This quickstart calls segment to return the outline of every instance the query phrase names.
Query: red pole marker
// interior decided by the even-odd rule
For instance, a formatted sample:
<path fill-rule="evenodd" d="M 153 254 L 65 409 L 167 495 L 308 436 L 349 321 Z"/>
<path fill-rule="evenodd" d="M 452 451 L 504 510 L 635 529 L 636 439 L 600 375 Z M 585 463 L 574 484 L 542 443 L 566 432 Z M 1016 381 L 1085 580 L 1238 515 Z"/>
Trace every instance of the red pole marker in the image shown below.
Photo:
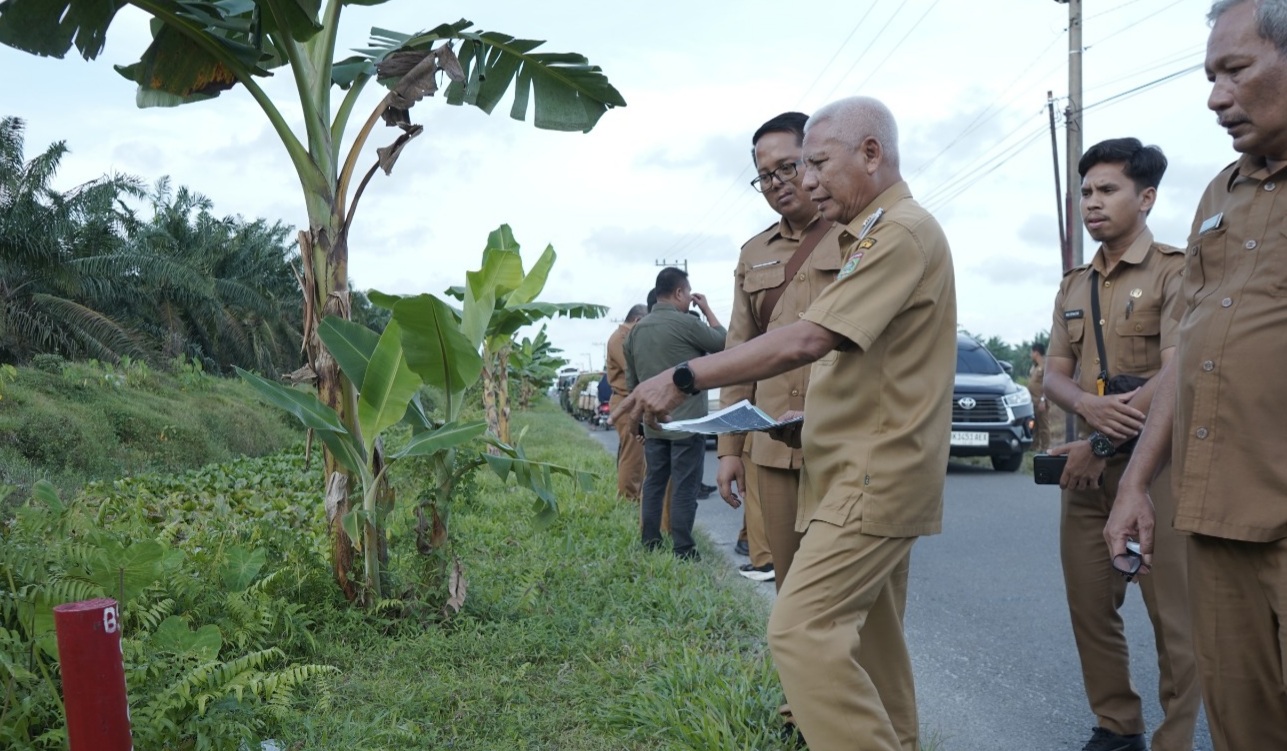
<path fill-rule="evenodd" d="M 116 601 L 109 597 L 54 606 L 53 610 L 61 671 L 70 751 L 133 751 L 125 683 L 120 628 Z"/>

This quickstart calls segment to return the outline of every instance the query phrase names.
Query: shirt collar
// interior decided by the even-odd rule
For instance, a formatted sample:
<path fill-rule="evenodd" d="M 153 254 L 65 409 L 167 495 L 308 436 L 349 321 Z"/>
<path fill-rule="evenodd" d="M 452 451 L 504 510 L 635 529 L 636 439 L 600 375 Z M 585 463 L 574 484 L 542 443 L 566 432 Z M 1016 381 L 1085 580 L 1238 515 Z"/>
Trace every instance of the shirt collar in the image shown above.
<path fill-rule="evenodd" d="M 1125 263 L 1137 265 L 1144 261 L 1150 248 L 1155 241 L 1151 230 L 1146 227 L 1144 229 L 1119 260 L 1119 263 Z M 1097 250 L 1092 261 L 1093 268 L 1103 276 L 1107 275 L 1104 249 L 1102 243 Z"/>
<path fill-rule="evenodd" d="M 1282 174 L 1287 168 L 1282 168 L 1272 173 L 1269 170 L 1267 162 L 1264 157 L 1250 154 L 1242 154 L 1234 166 L 1224 187 L 1227 192 L 1231 192 L 1235 184 L 1243 179 L 1259 181 L 1263 181 L 1276 174 Z"/>
<path fill-rule="evenodd" d="M 655 312 L 659 310 L 670 310 L 678 313 L 682 313 L 678 306 L 669 302 L 659 301 L 654 304 L 653 311 Z"/>
<path fill-rule="evenodd" d="M 841 241 L 850 242 L 856 240 L 864 222 L 878 209 L 887 212 L 899 201 L 912 199 L 912 195 L 906 182 L 901 180 L 886 189 L 860 211 L 841 233 Z"/>
<path fill-rule="evenodd" d="M 779 238 L 795 240 L 801 240 L 815 224 L 822 220 L 821 214 L 816 214 L 803 230 L 797 233 L 792 233 L 788 222 L 784 216 L 780 218 L 776 229 L 770 240 Z"/>

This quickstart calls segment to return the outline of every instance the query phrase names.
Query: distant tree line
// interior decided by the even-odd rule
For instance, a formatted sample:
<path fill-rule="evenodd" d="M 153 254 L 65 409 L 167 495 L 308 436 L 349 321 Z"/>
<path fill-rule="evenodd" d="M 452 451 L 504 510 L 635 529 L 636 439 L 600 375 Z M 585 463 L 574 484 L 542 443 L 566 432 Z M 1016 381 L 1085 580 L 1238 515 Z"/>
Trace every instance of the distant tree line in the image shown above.
<path fill-rule="evenodd" d="M 182 186 L 175 190 L 166 177 L 149 187 L 136 177 L 111 174 L 61 192 L 50 186 L 68 148 L 60 141 L 28 160 L 24 152 L 24 122 L 18 117 L 0 118 L 0 363 L 23 364 L 40 354 L 115 362 L 124 357 L 166 363 L 180 356 L 201 362 L 208 371 L 228 372 L 234 365 L 271 374 L 293 370 L 300 364 L 301 296 L 295 268 L 299 258 L 292 230 L 284 224 L 216 215 L 209 199 Z M 354 300 L 355 317 L 380 316 L 362 295 Z M 384 320 L 370 320 L 368 324 L 381 329 Z"/>
<path fill-rule="evenodd" d="M 1013 367 L 1013 375 L 1020 378 L 1026 377 L 1032 365 L 1031 350 L 1035 342 L 1047 346 L 1049 338 L 1049 333 L 1045 331 L 1037 332 L 1032 338 L 1024 340 L 1017 344 L 1011 344 L 995 336 L 985 338 L 981 335 L 962 329 L 962 333 L 978 341 L 994 355 L 1000 362 L 1009 362 Z"/>

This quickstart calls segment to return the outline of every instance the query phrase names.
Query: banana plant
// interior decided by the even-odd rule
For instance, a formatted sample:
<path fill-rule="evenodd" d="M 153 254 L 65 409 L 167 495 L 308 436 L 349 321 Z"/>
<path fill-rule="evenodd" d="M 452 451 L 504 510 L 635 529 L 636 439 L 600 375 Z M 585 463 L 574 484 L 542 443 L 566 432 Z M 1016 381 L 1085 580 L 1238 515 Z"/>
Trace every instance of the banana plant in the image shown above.
<path fill-rule="evenodd" d="M 115 68 L 137 86 L 136 101 L 140 107 L 171 106 L 211 99 L 236 86 L 243 86 L 263 112 L 282 143 L 301 184 L 308 227 L 299 233 L 304 299 L 304 344 L 319 396 L 351 436 L 359 432 L 355 390 L 320 336 L 320 322 L 329 316 L 350 318 L 348 267 L 349 234 L 360 195 L 378 168 L 389 174 L 406 144 L 424 129 L 410 120 L 410 111 L 422 98 L 436 94 L 440 75 L 451 79 L 445 95 L 448 104 L 468 104 L 490 113 L 513 87 L 512 118 L 524 120 L 530 108 L 536 128 L 588 132 L 607 110 L 626 103 L 600 70 L 580 54 L 537 52 L 542 42 L 477 30 L 465 19 L 412 34 L 373 28 L 369 47 L 339 60 L 334 59 L 343 10 L 350 5 L 380 5 L 388 0 L 0 0 L 0 43 L 37 55 L 62 57 L 74 47 L 87 61 L 100 56 L 118 9 L 130 5 L 151 16 L 152 41 L 135 64 Z M 348 578 L 353 549 L 342 521 L 350 507 L 346 496 L 331 499 L 332 562 L 337 580 L 350 600 L 358 595 Z M 283 67 L 294 84 L 302 132 L 288 120 L 258 82 Z M 353 187 L 358 162 L 374 127 L 381 122 L 399 131 Z M 388 89 L 345 147 L 345 135 L 363 89 L 373 80 Z M 328 446 L 325 477 L 328 490 L 349 484 L 348 466 Z M 331 95 L 342 92 L 335 108 Z"/>
<path fill-rule="evenodd" d="M 532 399 L 538 389 L 548 387 L 556 378 L 558 369 L 569 362 L 565 359 L 557 356 L 561 349 L 553 347 L 547 336 L 546 328 L 544 324 L 535 338 L 525 337 L 511 348 L 509 363 L 509 373 L 519 379 L 519 409 L 526 410 L 530 408 Z"/>
<path fill-rule="evenodd" d="M 550 244 L 528 272 L 524 272 L 520 249 L 509 225 L 503 224 L 490 233 L 479 270 L 468 272 L 466 286 L 450 288 L 447 293 L 464 303 L 462 326 L 465 334 L 482 349 L 485 412 L 489 429 L 500 443 L 510 443 L 509 369 L 508 360 L 514 337 L 521 328 L 534 322 L 559 316 L 592 319 L 606 315 L 607 307 L 584 302 L 550 303 L 535 300 L 544 288 L 557 255 Z"/>

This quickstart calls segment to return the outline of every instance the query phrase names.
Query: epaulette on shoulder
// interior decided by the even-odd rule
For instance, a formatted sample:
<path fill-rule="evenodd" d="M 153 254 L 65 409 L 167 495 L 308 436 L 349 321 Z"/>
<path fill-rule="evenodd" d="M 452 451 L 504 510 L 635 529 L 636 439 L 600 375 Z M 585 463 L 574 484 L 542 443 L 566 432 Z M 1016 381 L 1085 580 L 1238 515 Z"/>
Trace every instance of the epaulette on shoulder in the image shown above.
<path fill-rule="evenodd" d="M 1178 254 L 1183 254 L 1185 249 L 1163 243 L 1158 243 L 1154 242 L 1154 247 L 1160 252 L 1167 255 Z"/>
<path fill-rule="evenodd" d="M 744 242 L 741 248 L 744 249 L 753 242 L 766 234 L 777 230 L 779 226 L 779 222 L 774 222 L 763 230 Z"/>
<path fill-rule="evenodd" d="M 1081 272 L 1091 267 L 1091 263 L 1086 263 L 1081 265 L 1074 267 L 1064 272 L 1063 277 L 1066 277 L 1077 272 Z"/>

